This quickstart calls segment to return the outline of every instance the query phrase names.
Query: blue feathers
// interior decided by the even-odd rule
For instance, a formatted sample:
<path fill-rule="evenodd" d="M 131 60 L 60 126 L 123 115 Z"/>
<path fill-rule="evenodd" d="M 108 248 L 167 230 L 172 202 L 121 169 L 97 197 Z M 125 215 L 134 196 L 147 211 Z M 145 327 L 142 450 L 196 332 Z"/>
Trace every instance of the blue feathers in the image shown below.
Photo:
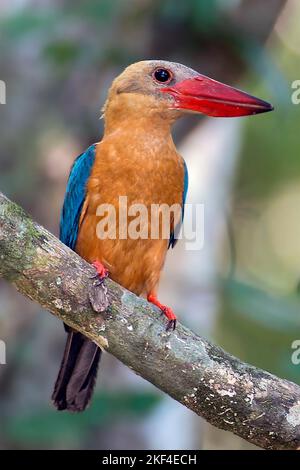
<path fill-rule="evenodd" d="M 60 225 L 60 240 L 69 247 L 74 250 L 76 245 L 79 227 L 79 222 L 82 209 L 85 200 L 86 190 L 86 185 L 94 163 L 95 157 L 95 144 L 91 146 L 83 153 L 77 157 L 71 169 L 68 182 L 63 206 L 61 214 Z M 184 208 L 188 187 L 188 170 L 184 161 L 184 189 L 182 197 L 182 222 L 184 217 Z M 169 246 L 173 248 L 176 244 L 178 235 L 181 227 L 181 223 L 179 223 L 170 235 Z"/>
<path fill-rule="evenodd" d="M 184 215 L 184 211 L 186 198 L 188 189 L 188 185 L 189 181 L 187 165 L 186 164 L 184 160 L 184 186 L 183 199 L 182 216 L 182 220 L 183 222 Z"/>
<path fill-rule="evenodd" d="M 188 170 L 186 164 L 184 160 L 184 188 L 182 200 L 182 216 L 181 223 L 178 223 L 174 230 L 170 235 L 169 245 L 168 248 L 172 247 L 173 249 L 176 244 L 178 240 L 178 237 L 184 217 L 184 214 L 185 204 L 188 188 Z"/>
<path fill-rule="evenodd" d="M 76 244 L 78 233 L 80 216 L 86 193 L 86 184 L 90 175 L 95 158 L 95 144 L 91 146 L 83 153 L 77 157 L 71 169 L 68 182 L 63 206 L 61 214 L 60 225 L 60 240 L 69 247 L 74 250 Z"/>

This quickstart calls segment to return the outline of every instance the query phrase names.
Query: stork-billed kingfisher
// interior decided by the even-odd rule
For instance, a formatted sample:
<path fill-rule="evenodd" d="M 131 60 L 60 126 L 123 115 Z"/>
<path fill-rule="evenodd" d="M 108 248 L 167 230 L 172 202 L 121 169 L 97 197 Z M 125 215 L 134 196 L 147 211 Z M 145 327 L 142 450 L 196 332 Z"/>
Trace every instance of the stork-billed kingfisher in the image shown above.
<path fill-rule="evenodd" d="M 147 60 L 130 65 L 113 81 L 103 111 L 105 125 L 103 139 L 90 147 L 75 160 L 69 176 L 60 222 L 60 240 L 81 255 L 84 259 L 93 264 L 100 279 L 104 279 L 108 274 L 114 280 L 137 295 L 143 295 L 166 315 L 168 320 L 167 329 L 175 328 L 176 317 L 172 310 L 158 301 L 157 292 L 160 276 L 168 249 L 176 244 L 176 229 L 180 225 L 182 216 L 173 219 L 168 237 L 144 238 L 139 239 L 119 236 L 107 238 L 97 236 L 98 205 L 110 204 L 119 212 L 119 196 L 126 196 L 128 204 L 143 204 L 148 210 L 152 204 L 166 204 L 170 207 L 174 204 L 179 204 L 183 211 L 188 185 L 188 176 L 184 159 L 178 154 L 171 135 L 171 127 L 176 120 L 188 113 L 194 112 L 217 117 L 233 117 L 263 113 L 273 109 L 270 104 L 246 93 L 211 79 L 181 64 L 157 60 Z M 83 411 L 88 404 L 94 388 L 101 351 L 95 343 L 66 326 L 68 337 L 61 366 L 52 397 L 54 403 L 58 410 Z"/>

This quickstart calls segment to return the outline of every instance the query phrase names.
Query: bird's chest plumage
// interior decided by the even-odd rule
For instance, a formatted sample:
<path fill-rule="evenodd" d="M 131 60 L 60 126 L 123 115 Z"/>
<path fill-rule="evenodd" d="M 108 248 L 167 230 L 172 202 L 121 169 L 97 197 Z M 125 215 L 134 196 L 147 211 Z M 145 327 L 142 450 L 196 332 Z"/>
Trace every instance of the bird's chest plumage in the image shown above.
<path fill-rule="evenodd" d="M 102 141 L 97 147 L 95 163 L 88 181 L 86 201 L 82 211 L 82 217 L 76 249 L 79 254 L 91 262 L 97 259 L 103 262 L 109 270 L 111 277 L 125 287 L 138 294 L 147 293 L 156 289 L 164 262 L 169 240 L 160 236 L 156 238 L 151 237 L 150 228 L 152 223 L 151 216 L 151 208 L 155 205 L 166 205 L 170 208 L 173 204 L 182 205 L 182 198 L 184 183 L 184 173 L 183 160 L 177 153 L 174 147 L 167 142 L 148 141 L 148 145 L 136 143 L 124 145 L 124 140 L 117 139 L 109 142 Z M 97 233 L 97 226 L 100 220 L 99 215 L 104 205 L 114 208 L 116 229 L 111 238 L 98 238 Z M 139 204 L 148 212 L 147 221 L 149 229 L 147 236 L 136 238 L 128 229 L 132 220 L 133 215 L 138 213 L 131 208 L 137 208 Z M 127 216 L 124 220 L 125 208 Z M 124 230 L 126 223 L 126 237 Z M 123 215 L 120 220 L 120 211 Z"/>

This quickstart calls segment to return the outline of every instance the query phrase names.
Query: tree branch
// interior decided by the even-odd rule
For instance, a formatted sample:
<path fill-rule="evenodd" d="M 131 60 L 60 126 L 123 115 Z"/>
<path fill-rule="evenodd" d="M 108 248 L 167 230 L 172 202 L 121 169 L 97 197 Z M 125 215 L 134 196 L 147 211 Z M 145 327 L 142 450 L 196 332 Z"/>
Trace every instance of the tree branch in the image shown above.
<path fill-rule="evenodd" d="M 180 325 L 171 333 L 166 333 L 164 320 L 160 319 L 157 309 L 112 281 L 106 280 L 110 305 L 104 316 L 95 313 L 90 304 L 88 292 L 95 269 L 46 230 L 31 220 L 20 207 L 10 201 L 0 192 L 0 275 L 15 285 L 20 292 L 38 303 L 75 329 L 80 331 L 123 362 L 138 374 L 217 427 L 228 430 L 265 449 L 295 449 L 300 447 L 300 387 L 293 383 L 278 378 L 264 371 L 244 363 Z"/>

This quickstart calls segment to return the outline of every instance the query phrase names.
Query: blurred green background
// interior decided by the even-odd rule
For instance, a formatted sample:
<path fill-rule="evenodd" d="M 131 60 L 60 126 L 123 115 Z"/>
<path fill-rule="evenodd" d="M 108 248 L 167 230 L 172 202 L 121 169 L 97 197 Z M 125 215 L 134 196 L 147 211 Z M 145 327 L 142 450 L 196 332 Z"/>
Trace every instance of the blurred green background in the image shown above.
<path fill-rule="evenodd" d="M 299 79 L 300 5 L 296 0 L 188 0 L 180 2 L 169 0 L 9 0 L 0 3 L 0 79 L 5 81 L 7 89 L 6 105 L 0 105 L 0 189 L 23 206 L 37 220 L 54 233 L 58 233 L 59 214 L 69 169 L 75 156 L 101 137 L 100 110 L 112 79 L 128 64 L 142 59 L 159 58 L 183 63 L 217 79 L 242 88 L 271 102 L 276 110 L 270 114 L 230 121 L 190 117 L 176 125 L 174 138 L 187 162 L 191 177 L 191 202 L 205 202 L 209 215 L 206 227 L 204 250 L 191 256 L 182 244 L 170 254 L 161 286 L 161 297 L 174 307 L 183 321 L 197 332 L 208 337 L 242 359 L 300 384 L 300 366 L 292 363 L 292 342 L 300 337 L 300 306 L 298 289 L 300 278 L 300 161 L 300 106 L 291 103 L 292 81 Z M 0 365 L 0 449 L 61 448 L 129 449 L 138 448 L 252 448 L 247 443 L 227 433 L 216 430 L 136 376 L 113 358 L 105 355 L 94 402 L 85 414 L 73 415 L 55 412 L 49 401 L 65 339 L 61 323 L 21 296 L 12 287 L 0 282 L 0 338 L 7 344 L 7 365 Z"/>

